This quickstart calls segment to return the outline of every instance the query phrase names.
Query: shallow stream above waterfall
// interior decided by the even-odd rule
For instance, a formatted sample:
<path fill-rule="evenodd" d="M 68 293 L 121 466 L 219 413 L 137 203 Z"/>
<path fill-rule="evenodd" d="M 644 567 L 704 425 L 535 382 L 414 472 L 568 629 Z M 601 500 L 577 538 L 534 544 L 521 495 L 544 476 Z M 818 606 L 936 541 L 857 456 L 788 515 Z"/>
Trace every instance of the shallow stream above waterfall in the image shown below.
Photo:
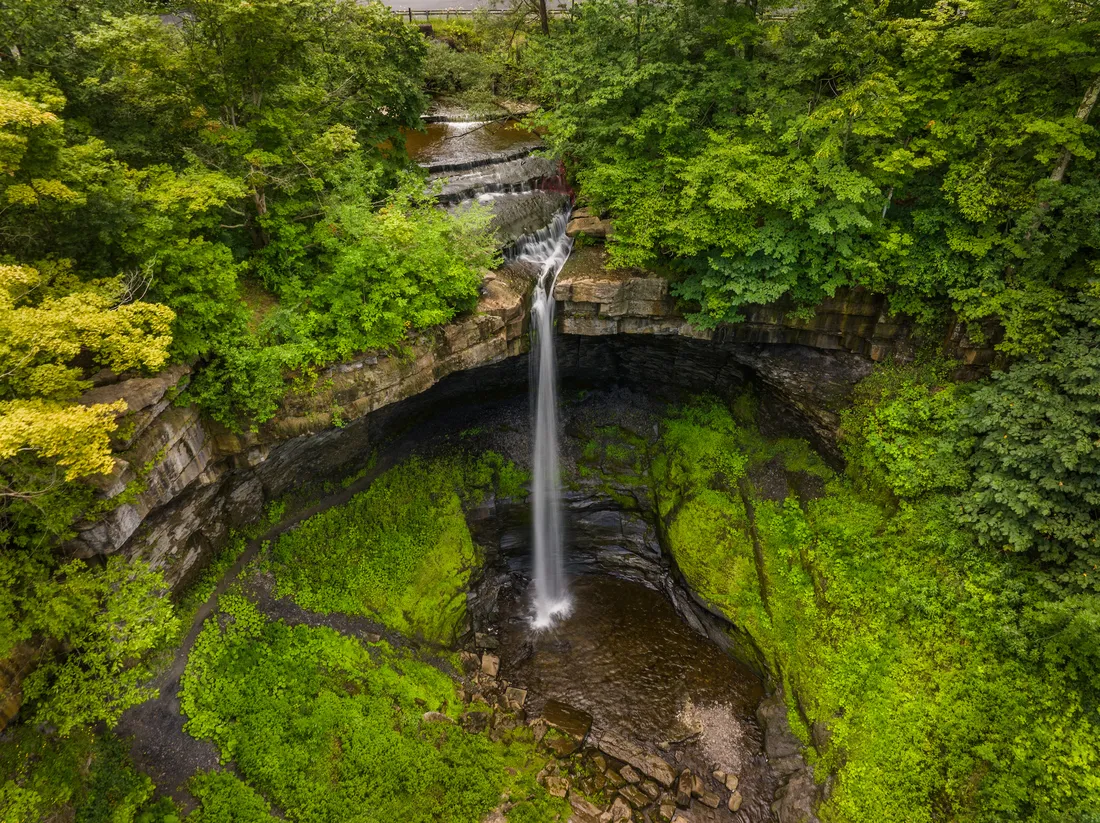
<path fill-rule="evenodd" d="M 523 127 L 514 119 L 490 121 L 439 122 L 426 124 L 426 132 L 410 131 L 405 132 L 407 150 L 414 161 L 424 165 L 473 163 L 481 159 L 501 154 L 536 148 L 541 144 L 539 137 Z"/>
<path fill-rule="evenodd" d="M 428 173 L 429 184 L 436 188 L 437 199 L 447 210 L 463 209 L 474 203 L 488 206 L 493 212 L 492 226 L 502 249 L 510 250 L 522 237 L 535 234 L 549 225 L 556 215 L 569 208 L 571 198 L 556 160 L 533 153 L 543 146 L 540 137 L 524 127 L 514 118 L 480 120 L 459 110 L 433 116 L 446 119 L 426 123 L 424 132 L 410 130 L 405 133 L 408 155 Z"/>

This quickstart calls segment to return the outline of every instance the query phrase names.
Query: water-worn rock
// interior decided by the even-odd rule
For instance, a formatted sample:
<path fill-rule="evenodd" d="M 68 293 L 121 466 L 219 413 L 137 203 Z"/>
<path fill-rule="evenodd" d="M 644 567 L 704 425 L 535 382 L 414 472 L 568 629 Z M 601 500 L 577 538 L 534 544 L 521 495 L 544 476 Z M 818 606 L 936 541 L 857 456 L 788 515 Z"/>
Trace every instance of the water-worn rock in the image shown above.
<path fill-rule="evenodd" d="M 611 757 L 629 764 L 646 776 L 653 779 L 665 788 L 671 787 L 676 778 L 675 770 L 658 755 L 645 751 L 626 739 L 612 733 L 608 733 L 601 737 L 598 744 L 599 749 L 607 755 Z"/>
<path fill-rule="evenodd" d="M 626 782 L 632 784 L 636 784 L 641 781 L 641 777 L 631 766 L 627 765 L 619 770 L 619 773 Z"/>
<path fill-rule="evenodd" d="M 820 791 L 813 778 L 812 769 L 808 768 L 791 777 L 786 784 L 779 788 L 771 808 L 777 820 L 781 823 L 820 823 L 815 813 Z"/>
<path fill-rule="evenodd" d="M 549 726 L 563 733 L 579 744 L 583 742 L 587 736 L 592 724 L 592 717 L 586 712 L 556 700 L 547 700 L 543 707 L 542 717 Z"/>
<path fill-rule="evenodd" d="M 692 772 L 686 768 L 679 777 L 676 786 L 676 805 L 683 809 L 689 808 L 691 802 L 694 783 Z"/>
<path fill-rule="evenodd" d="M 490 677 L 496 677 L 499 671 L 500 660 L 498 656 L 492 654 L 484 653 L 481 659 L 481 672 Z"/>
<path fill-rule="evenodd" d="M 631 808 L 628 802 L 621 796 L 617 796 L 613 802 L 609 810 L 608 820 L 612 822 L 630 820 L 632 816 Z"/>
<path fill-rule="evenodd" d="M 566 231 L 567 235 L 574 238 L 582 234 L 591 238 L 604 239 L 610 236 L 612 232 L 610 221 L 593 214 L 586 208 L 577 208 L 572 213 Z"/>
<path fill-rule="evenodd" d="M 554 797 L 561 798 L 565 798 L 570 788 L 570 783 L 567 778 L 559 776 L 548 776 L 545 781 L 545 786 L 549 794 Z"/>
<path fill-rule="evenodd" d="M 626 799 L 631 806 L 637 809 L 641 809 L 649 804 L 650 800 L 637 786 L 628 783 L 619 789 L 619 794 Z"/>
<path fill-rule="evenodd" d="M 437 711 L 427 711 L 422 716 L 422 721 L 427 722 L 441 722 L 455 724 L 456 722 L 454 719 L 444 714 Z"/>
<path fill-rule="evenodd" d="M 505 699 L 508 704 L 516 708 L 522 708 L 526 701 L 528 690 L 514 687 L 508 687 L 505 692 Z"/>
<path fill-rule="evenodd" d="M 738 791 L 734 791 L 729 798 L 727 805 L 728 810 L 732 812 L 738 811 L 741 807 L 743 803 L 743 795 Z"/>
<path fill-rule="evenodd" d="M 821 799 L 821 790 L 814 780 L 812 768 L 806 763 L 802 753 L 802 745 L 790 728 L 785 700 L 782 691 L 777 691 L 761 701 L 757 709 L 757 720 L 764 732 L 765 751 L 772 769 L 781 782 L 775 793 L 772 811 L 778 823 L 820 823 L 814 812 Z"/>
<path fill-rule="evenodd" d="M 699 795 L 698 798 L 699 802 L 706 806 L 713 809 L 717 809 L 721 801 L 719 796 L 713 792 L 704 789 Z"/>
<path fill-rule="evenodd" d="M 571 809 L 570 823 L 598 823 L 601 815 L 601 809 L 597 806 L 575 792 L 571 790 L 568 795 L 568 799 Z"/>

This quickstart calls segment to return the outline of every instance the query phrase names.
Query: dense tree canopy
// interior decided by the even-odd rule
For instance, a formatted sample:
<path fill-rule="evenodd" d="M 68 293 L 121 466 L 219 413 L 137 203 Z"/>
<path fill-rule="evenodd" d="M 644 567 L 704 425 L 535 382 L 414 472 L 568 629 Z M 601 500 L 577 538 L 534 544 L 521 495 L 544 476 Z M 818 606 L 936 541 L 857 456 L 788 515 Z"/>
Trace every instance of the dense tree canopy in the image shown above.
<path fill-rule="evenodd" d="M 113 718 L 143 694 L 141 658 L 174 635 L 161 577 L 140 565 L 66 563 L 59 550 L 81 520 L 91 520 L 141 491 L 141 476 L 109 502 L 97 497 L 96 486 L 116 470 L 111 438 L 126 410 L 124 402 L 86 406 L 77 401 L 98 376 L 155 372 L 172 361 L 193 365 L 190 400 L 230 427 L 254 426 L 273 415 L 292 375 L 305 385 L 321 366 L 366 349 L 400 346 L 408 333 L 442 323 L 475 303 L 482 272 L 496 255 L 485 212 L 475 209 L 455 218 L 436 208 L 404 151 L 403 130 L 420 126 L 425 38 L 384 7 L 345 0 L 204 0 L 175 7 L 138 0 L 93 0 L 87 3 L 16 1 L 0 7 L 0 582 L 0 658 L 24 644 L 37 648 L 41 663 L 24 690 L 41 718 L 66 733 L 77 724 Z"/>
<path fill-rule="evenodd" d="M 952 307 L 971 321 L 995 316 L 1004 326 L 1003 349 L 1011 353 L 1040 352 L 1069 321 L 1079 291 L 1095 278 L 1100 236 L 1097 129 L 1089 120 L 1100 89 L 1100 23 L 1094 5 L 1069 2 L 852 3 L 815 0 L 781 21 L 749 6 L 694 0 L 660 3 L 595 0 L 578 7 L 576 25 L 548 51 L 544 93 L 552 109 L 545 118 L 554 144 L 570 161 L 587 199 L 615 216 L 614 260 L 631 265 L 671 259 L 685 274 L 678 293 L 698 304 L 696 320 L 706 323 L 737 319 L 739 307 L 788 295 L 811 305 L 840 286 L 859 284 L 890 293 L 892 308 L 929 319 Z"/>

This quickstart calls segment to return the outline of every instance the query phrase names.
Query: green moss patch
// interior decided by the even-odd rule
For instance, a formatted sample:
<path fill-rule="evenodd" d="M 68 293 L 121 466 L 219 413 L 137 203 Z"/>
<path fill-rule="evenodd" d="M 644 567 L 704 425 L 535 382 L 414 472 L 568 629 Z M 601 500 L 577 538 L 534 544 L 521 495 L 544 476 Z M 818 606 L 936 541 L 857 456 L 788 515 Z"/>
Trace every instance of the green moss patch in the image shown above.
<path fill-rule="evenodd" d="M 940 492 L 897 504 L 864 478 L 835 477 L 803 443 L 766 441 L 716 401 L 701 401 L 669 414 L 651 471 L 666 542 L 689 583 L 751 636 L 786 689 L 793 729 L 809 742 L 811 726 L 829 730 L 808 750 L 820 776 L 833 772 L 839 776 L 821 819 L 857 823 L 931 823 L 935 821 L 1078 821 L 1100 806 L 1100 729 L 1096 690 L 1061 646 L 1086 643 L 1073 620 L 1053 620 L 1051 610 L 1057 605 L 1028 564 L 983 550 L 958 519 L 958 501 Z M 764 461 L 777 462 L 786 474 L 809 473 L 823 482 L 824 494 L 814 499 L 768 500 L 758 494 L 749 477 Z"/>
<path fill-rule="evenodd" d="M 323 613 L 337 612 L 369 616 L 401 632 L 444 644 L 452 642 L 465 621 L 465 594 L 472 570 L 480 563 L 480 555 L 467 527 L 463 510 L 480 502 L 489 489 L 508 495 L 521 494 L 524 479 L 520 471 L 491 451 L 477 458 L 458 456 L 428 460 L 413 458 L 381 475 L 370 487 L 345 505 L 319 513 L 279 539 L 273 549 L 274 569 L 279 596 L 292 596 L 301 607 Z"/>

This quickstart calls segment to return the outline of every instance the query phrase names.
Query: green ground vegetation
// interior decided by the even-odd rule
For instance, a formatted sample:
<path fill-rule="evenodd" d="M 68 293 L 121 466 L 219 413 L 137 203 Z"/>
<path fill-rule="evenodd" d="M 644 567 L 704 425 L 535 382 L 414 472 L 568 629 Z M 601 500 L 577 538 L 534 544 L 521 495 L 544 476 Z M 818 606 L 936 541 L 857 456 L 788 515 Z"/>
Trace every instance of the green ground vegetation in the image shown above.
<path fill-rule="evenodd" d="M 1098 597 L 1079 587 L 1053 587 L 1041 555 L 989 551 L 966 522 L 967 481 L 983 458 L 954 457 L 927 433 L 940 420 L 981 418 L 981 401 L 970 401 L 966 412 L 943 415 L 936 409 L 960 403 L 958 387 L 921 381 L 937 371 L 886 369 L 864 386 L 863 401 L 845 421 L 851 472 L 837 475 L 803 443 L 762 439 L 751 420 L 710 399 L 688 405 L 668 415 L 644 476 L 657 502 L 663 539 L 689 584 L 751 637 L 787 695 L 792 726 L 803 738 L 819 775 L 836 773 L 836 786 L 821 811 L 823 820 L 851 823 L 1084 820 L 1100 804 L 1100 661 Z"/>
<path fill-rule="evenodd" d="M 271 550 L 278 594 L 292 596 L 300 606 L 323 613 L 337 612 L 371 617 L 400 632 L 449 645 L 461 631 L 465 616 L 465 595 L 469 578 L 481 560 L 468 528 L 463 510 L 480 502 L 489 490 L 508 496 L 522 496 L 523 475 L 510 463 L 491 451 L 477 457 L 459 455 L 428 460 L 415 457 L 386 472 L 345 505 L 317 514 L 280 538 Z"/>
<path fill-rule="evenodd" d="M 521 725 L 497 744 L 445 720 L 423 716 L 434 711 L 456 719 L 464 708 L 449 675 L 383 642 L 365 644 L 331 630 L 267 621 L 245 597 L 232 595 L 222 598 L 223 616 L 208 620 L 191 654 L 180 694 L 190 734 L 212 740 L 250 786 L 286 812 L 287 818 L 304 823 L 346 821 L 480 821 L 508 793 L 517 804 L 508 815 L 513 822 L 557 820 L 565 808 L 533 783 L 532 774 L 545 760 L 534 758 L 532 733 Z M 228 820 L 223 810 L 240 801 L 250 810 L 248 820 L 269 820 L 265 802 L 236 778 L 204 776 L 197 779 L 203 806 L 199 820 Z"/>
<path fill-rule="evenodd" d="M 67 737 L 46 737 L 30 727 L 23 726 L 8 734 L 0 750 L 0 775 L 5 779 L 0 785 L 0 820 L 4 823 L 28 823 L 32 821 L 65 819 L 88 823 L 178 823 L 183 817 L 170 801 L 153 799 L 154 787 L 152 780 L 134 770 L 124 744 L 113 736 L 82 729 Z"/>

